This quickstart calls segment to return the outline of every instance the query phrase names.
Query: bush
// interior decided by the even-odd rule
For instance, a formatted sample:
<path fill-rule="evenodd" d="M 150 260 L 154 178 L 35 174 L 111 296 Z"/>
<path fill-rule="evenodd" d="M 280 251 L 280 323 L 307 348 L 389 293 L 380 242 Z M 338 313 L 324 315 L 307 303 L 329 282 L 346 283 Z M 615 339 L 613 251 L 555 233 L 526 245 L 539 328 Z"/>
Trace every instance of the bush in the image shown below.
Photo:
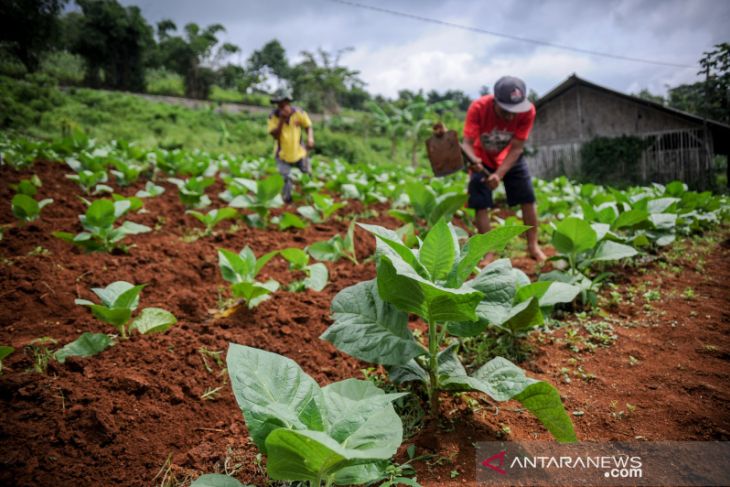
<path fill-rule="evenodd" d="M 639 169 L 639 164 L 642 153 L 647 147 L 649 142 L 642 138 L 634 136 L 623 136 L 619 137 L 596 137 L 582 146 L 580 154 L 581 158 L 581 172 L 580 177 L 581 181 L 599 182 L 606 185 L 622 186 L 641 183 L 641 175 Z"/>
<path fill-rule="evenodd" d="M 153 94 L 179 96 L 184 96 L 185 90 L 183 77 L 176 73 L 167 70 L 163 69 L 149 69 L 145 73 L 146 92 Z"/>
<path fill-rule="evenodd" d="M 84 60 L 81 56 L 64 51 L 53 51 L 45 54 L 41 60 L 40 67 L 41 72 L 57 80 L 60 84 L 69 85 L 80 85 L 84 79 L 86 68 L 86 64 Z"/>
<path fill-rule="evenodd" d="M 44 113 L 59 105 L 63 104 L 63 98 L 53 79 L 43 74 L 26 75 L 22 80 L 17 80 L 4 76 L 0 76 L 0 128 L 22 129 L 32 125 L 39 124 Z"/>
<path fill-rule="evenodd" d="M 320 154 L 332 158 L 338 158 L 346 161 L 352 164 L 363 163 L 374 164 L 385 162 L 383 155 L 377 153 L 370 147 L 364 143 L 362 139 L 356 138 L 350 135 L 339 133 L 334 133 L 327 129 L 315 130 L 315 137 L 316 145 L 314 151 L 315 154 Z"/>

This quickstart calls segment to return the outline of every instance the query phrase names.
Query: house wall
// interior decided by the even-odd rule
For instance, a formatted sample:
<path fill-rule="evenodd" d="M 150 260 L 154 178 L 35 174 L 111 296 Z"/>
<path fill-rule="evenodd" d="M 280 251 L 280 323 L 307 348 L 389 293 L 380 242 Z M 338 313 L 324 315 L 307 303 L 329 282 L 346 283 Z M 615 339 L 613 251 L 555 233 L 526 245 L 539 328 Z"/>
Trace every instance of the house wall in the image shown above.
<path fill-rule="evenodd" d="M 569 89 L 541 106 L 538 110 L 534 126 L 528 144 L 536 152 L 525 157 L 534 176 L 548 179 L 563 175 L 574 177 L 580 173 L 580 149 L 582 144 L 598 136 L 617 137 L 624 135 L 644 136 L 658 133 L 702 129 L 702 125 L 661 110 L 594 88 L 579 85 Z M 705 186 L 703 172 L 709 169 L 709 159 L 704 150 L 684 148 L 680 151 L 653 153 L 642 158 L 641 167 L 647 181 L 667 182 L 676 179 L 682 179 L 696 187 Z"/>

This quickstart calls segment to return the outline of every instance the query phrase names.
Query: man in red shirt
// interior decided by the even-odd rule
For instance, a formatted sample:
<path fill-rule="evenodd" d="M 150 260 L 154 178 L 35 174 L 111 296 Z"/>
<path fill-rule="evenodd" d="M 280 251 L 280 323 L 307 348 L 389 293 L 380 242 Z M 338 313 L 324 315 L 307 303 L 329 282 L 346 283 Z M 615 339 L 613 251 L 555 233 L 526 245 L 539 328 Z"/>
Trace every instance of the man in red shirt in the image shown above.
<path fill-rule="evenodd" d="M 474 101 L 467 111 L 464 129 L 464 150 L 475 163 L 472 167 L 468 189 L 469 195 L 468 206 L 476 210 L 476 227 L 481 234 L 490 230 L 489 209 L 494 206 L 492 193 L 503 180 L 509 206 L 521 205 L 523 222 L 531 227 L 527 232 L 529 254 L 538 262 L 547 259 L 539 246 L 537 235 L 538 222 L 535 196 L 527 164 L 522 156 L 524 145 L 532 128 L 535 117 L 535 108 L 526 97 L 525 83 L 517 77 L 505 76 L 498 80 L 494 88 L 494 95 L 486 95 Z"/>

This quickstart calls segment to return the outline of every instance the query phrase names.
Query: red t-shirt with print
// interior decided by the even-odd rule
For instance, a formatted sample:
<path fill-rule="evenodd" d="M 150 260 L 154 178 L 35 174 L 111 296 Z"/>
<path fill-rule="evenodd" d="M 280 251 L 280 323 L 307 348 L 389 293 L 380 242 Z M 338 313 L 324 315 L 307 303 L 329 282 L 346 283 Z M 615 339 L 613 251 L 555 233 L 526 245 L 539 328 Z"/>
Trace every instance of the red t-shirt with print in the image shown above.
<path fill-rule="evenodd" d="M 535 109 L 534 104 L 528 112 L 518 113 L 510 122 L 497 116 L 494 107 L 494 95 L 486 95 L 472 102 L 467 112 L 464 128 L 463 135 L 474 140 L 473 146 L 475 154 L 482 160 L 485 165 L 492 169 L 496 169 L 502 163 L 509 151 L 511 139 L 527 140 L 535 119 Z"/>

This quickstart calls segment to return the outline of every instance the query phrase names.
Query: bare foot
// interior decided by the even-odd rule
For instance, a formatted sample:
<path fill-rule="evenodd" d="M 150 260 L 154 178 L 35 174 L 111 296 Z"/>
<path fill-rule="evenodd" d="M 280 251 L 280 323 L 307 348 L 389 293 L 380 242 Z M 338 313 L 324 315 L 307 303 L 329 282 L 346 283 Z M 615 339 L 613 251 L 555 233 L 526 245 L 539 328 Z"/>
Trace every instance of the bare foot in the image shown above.
<path fill-rule="evenodd" d="M 542 262 L 548 259 L 547 258 L 547 257 L 543 251 L 538 247 L 531 249 L 529 249 L 529 253 L 532 259 L 533 259 L 538 262 Z"/>

